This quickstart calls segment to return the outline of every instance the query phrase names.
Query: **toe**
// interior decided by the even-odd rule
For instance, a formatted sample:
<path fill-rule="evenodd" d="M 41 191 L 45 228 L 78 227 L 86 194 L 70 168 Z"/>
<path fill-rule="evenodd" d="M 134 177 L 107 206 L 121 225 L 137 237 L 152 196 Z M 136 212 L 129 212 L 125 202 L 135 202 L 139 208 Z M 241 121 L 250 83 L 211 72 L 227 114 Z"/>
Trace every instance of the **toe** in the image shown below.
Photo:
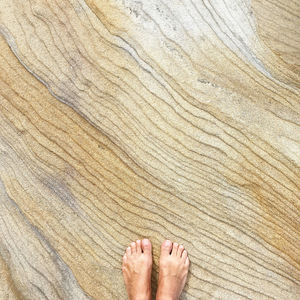
<path fill-rule="evenodd" d="M 187 257 L 187 251 L 185 250 L 183 250 L 182 255 L 182 259 L 185 261 Z"/>
<path fill-rule="evenodd" d="M 181 245 L 178 247 L 177 256 L 180 257 L 181 257 L 184 249 L 184 247 L 185 246 Z"/>
<path fill-rule="evenodd" d="M 152 249 L 151 243 L 149 239 L 143 239 L 142 242 L 142 247 L 143 253 L 148 254 L 146 255 L 151 255 L 151 247 Z"/>
<path fill-rule="evenodd" d="M 127 257 L 131 255 L 132 254 L 131 249 L 131 247 L 129 247 L 126 249 L 126 253 Z"/>
<path fill-rule="evenodd" d="M 170 255 L 170 253 L 172 249 L 172 242 L 170 240 L 166 240 L 162 243 L 161 250 L 161 255 Z"/>
<path fill-rule="evenodd" d="M 132 254 L 135 254 L 136 252 L 136 244 L 137 243 L 133 242 L 131 244 L 131 250 Z"/>
<path fill-rule="evenodd" d="M 173 246 L 171 255 L 173 256 L 177 256 L 178 244 L 179 243 L 173 243 Z"/>
<path fill-rule="evenodd" d="M 185 266 L 187 266 L 188 267 L 190 263 L 188 256 L 185 261 Z"/>
<path fill-rule="evenodd" d="M 142 241 L 138 240 L 136 242 L 136 252 L 139 254 L 143 253 L 142 252 L 141 246 L 141 242 Z"/>

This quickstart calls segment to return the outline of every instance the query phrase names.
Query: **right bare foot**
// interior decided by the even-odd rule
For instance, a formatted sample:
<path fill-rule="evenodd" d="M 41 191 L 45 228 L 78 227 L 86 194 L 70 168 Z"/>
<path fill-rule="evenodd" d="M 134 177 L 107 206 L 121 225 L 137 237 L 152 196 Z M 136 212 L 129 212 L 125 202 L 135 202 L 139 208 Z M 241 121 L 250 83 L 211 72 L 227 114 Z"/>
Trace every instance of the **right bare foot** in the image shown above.
<path fill-rule="evenodd" d="M 161 249 L 161 253 L 159 265 L 159 273 L 158 288 L 156 298 L 158 300 L 178 300 L 186 282 L 189 266 L 189 260 L 187 256 L 187 252 L 182 245 L 179 245 L 168 240 L 163 242 Z"/>

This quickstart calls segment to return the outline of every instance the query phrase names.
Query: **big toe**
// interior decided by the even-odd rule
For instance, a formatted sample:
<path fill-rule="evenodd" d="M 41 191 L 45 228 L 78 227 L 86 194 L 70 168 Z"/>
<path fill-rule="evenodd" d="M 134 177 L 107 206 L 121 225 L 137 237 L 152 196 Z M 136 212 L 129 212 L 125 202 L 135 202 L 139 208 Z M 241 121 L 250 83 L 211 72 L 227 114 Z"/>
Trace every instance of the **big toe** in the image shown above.
<path fill-rule="evenodd" d="M 162 243 L 161 248 L 161 255 L 170 255 L 170 253 L 172 249 L 172 242 L 170 240 L 166 240 Z"/>
<path fill-rule="evenodd" d="M 143 239 L 142 242 L 142 247 L 143 253 L 148 254 L 146 255 L 151 255 L 152 246 L 150 240 L 148 239 Z"/>

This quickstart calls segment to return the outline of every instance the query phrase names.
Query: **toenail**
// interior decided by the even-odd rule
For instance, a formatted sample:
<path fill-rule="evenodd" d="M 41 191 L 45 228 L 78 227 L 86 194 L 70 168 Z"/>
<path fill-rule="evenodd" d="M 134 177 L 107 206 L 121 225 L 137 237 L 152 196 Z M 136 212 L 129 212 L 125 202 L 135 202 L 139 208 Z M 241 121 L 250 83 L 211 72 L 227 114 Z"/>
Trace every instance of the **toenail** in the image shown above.
<path fill-rule="evenodd" d="M 132 241 L 131 246 L 135 246 L 135 242 L 133 242 Z"/>
<path fill-rule="evenodd" d="M 166 240 L 165 244 L 166 246 L 170 246 L 171 245 L 171 241 L 170 240 Z"/>
<path fill-rule="evenodd" d="M 174 243 L 174 246 L 177 247 L 178 245 L 178 243 Z"/>
<path fill-rule="evenodd" d="M 137 239 L 136 243 L 140 243 L 142 241 L 138 240 Z"/>

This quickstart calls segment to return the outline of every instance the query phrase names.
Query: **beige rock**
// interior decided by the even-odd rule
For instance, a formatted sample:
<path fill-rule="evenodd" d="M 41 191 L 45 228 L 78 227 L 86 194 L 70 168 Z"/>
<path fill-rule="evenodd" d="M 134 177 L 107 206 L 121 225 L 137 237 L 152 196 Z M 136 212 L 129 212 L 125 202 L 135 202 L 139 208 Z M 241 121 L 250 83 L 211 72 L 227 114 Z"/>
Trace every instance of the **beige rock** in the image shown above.
<path fill-rule="evenodd" d="M 230 0 L 198 1 L 71 0 L 67 1 L 37 0 L 0 0 L 0 299 L 127 299 L 121 272 L 121 259 L 125 248 L 131 240 L 144 237 L 152 239 L 154 251 L 153 294 L 155 293 L 160 243 L 166 238 L 185 244 L 190 256 L 191 268 L 182 299 L 300 299 L 300 22 L 300 1 Z"/>

